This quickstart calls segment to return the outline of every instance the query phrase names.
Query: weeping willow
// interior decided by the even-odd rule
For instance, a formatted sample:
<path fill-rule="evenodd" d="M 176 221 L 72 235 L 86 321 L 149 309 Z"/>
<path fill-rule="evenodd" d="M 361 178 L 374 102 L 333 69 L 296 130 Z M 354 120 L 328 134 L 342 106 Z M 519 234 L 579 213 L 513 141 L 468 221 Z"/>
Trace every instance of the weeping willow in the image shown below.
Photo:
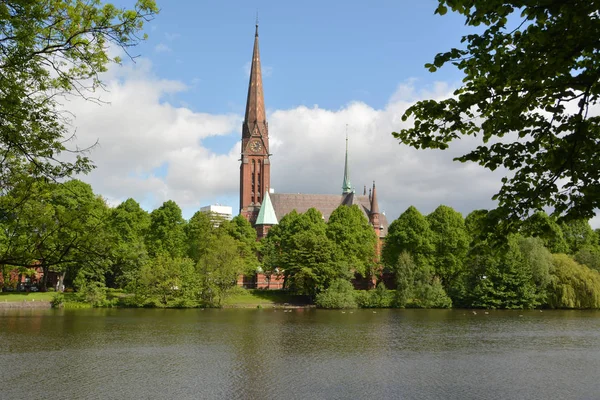
<path fill-rule="evenodd" d="M 567 255 L 561 254 L 555 254 L 553 257 L 554 271 L 548 289 L 548 305 L 552 308 L 600 308 L 600 273 L 585 266 L 578 263 Z"/>

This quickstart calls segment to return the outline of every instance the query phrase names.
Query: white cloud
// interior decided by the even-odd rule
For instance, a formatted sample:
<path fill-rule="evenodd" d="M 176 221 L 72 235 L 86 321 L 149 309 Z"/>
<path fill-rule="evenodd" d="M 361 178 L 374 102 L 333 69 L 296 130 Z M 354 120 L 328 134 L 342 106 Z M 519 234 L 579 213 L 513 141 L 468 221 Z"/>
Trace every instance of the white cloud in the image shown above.
<path fill-rule="evenodd" d="M 95 191 L 107 198 L 111 204 L 132 197 L 150 207 L 155 207 L 167 199 L 173 199 L 182 207 L 198 207 L 211 201 L 222 193 L 237 192 L 237 175 L 226 165 L 235 165 L 238 151 L 219 156 L 202 146 L 202 140 L 209 137 L 229 134 L 241 127 L 241 121 L 237 115 L 215 115 L 194 112 L 187 108 L 173 106 L 168 100 L 187 87 L 180 82 L 159 79 L 150 75 L 150 64 L 142 59 L 136 65 L 123 68 L 114 68 L 105 80 L 107 84 L 107 92 L 101 94 L 101 100 L 109 103 L 101 105 L 77 99 L 68 104 L 68 109 L 76 115 L 73 125 L 77 130 L 78 146 L 83 147 L 99 140 L 99 144 L 90 155 L 97 167 L 90 175 L 81 178 L 91 183 Z M 155 172 L 166 165 L 166 175 Z"/>
<path fill-rule="evenodd" d="M 475 139 L 465 138 L 455 143 L 447 151 L 416 150 L 400 144 L 390 134 L 409 123 L 400 120 L 408 105 L 421 98 L 442 98 L 451 94 L 452 86 L 440 83 L 424 91 L 416 90 L 414 80 L 400 85 L 383 109 L 376 109 L 362 102 L 352 102 L 338 110 L 302 106 L 286 110 L 270 110 L 268 114 L 272 157 L 271 185 L 277 192 L 340 193 L 342 182 L 346 124 L 348 124 L 351 180 L 359 194 L 376 179 L 381 209 L 393 220 L 411 204 L 428 214 L 441 204 L 449 205 L 465 215 L 474 209 L 494 207 L 491 196 L 500 188 L 500 180 L 506 171 L 499 170 L 492 172 L 473 164 L 462 164 L 452 161 L 453 157 L 464 153 L 476 144 Z M 91 156 L 98 168 L 83 178 L 113 205 L 131 196 L 148 208 L 155 208 L 168 199 L 175 200 L 189 215 L 201 206 L 226 200 L 236 210 L 239 186 L 239 143 L 223 154 L 218 154 L 203 145 L 203 140 L 209 137 L 229 135 L 239 138 L 242 116 L 227 114 L 220 115 L 197 112 L 173 104 L 180 104 L 176 94 L 188 88 L 182 82 L 160 79 L 152 75 L 152 65 L 146 60 L 140 58 L 135 65 L 112 68 L 104 78 L 109 90 L 100 97 L 109 104 L 100 106 L 78 99 L 70 102 L 67 107 L 77 116 L 74 122 L 80 147 L 99 141 Z M 240 97 L 244 97 L 244 88 L 240 88 Z"/>
<path fill-rule="evenodd" d="M 272 112 L 269 119 L 272 159 L 271 185 L 279 192 L 328 193 L 341 193 L 344 156 L 346 123 L 348 125 L 351 180 L 357 192 L 362 194 L 365 185 L 370 188 L 374 179 L 377 183 L 378 195 L 381 209 L 385 210 L 390 219 L 394 219 L 410 205 L 414 205 L 424 213 L 428 213 L 441 204 L 449 205 L 465 214 L 477 208 L 491 208 L 494 204 L 490 199 L 499 188 L 502 171 L 490 172 L 475 165 L 452 162 L 452 158 L 464 152 L 472 144 L 467 138 L 446 151 L 419 151 L 400 144 L 390 133 L 408 124 L 400 121 L 404 110 L 417 98 L 429 97 L 440 98 L 448 96 L 452 91 L 446 84 L 435 84 L 431 90 L 417 93 L 411 83 L 401 84 L 384 109 L 378 110 L 360 102 L 351 103 L 337 111 L 324 110 L 316 106 L 312 108 L 300 107 L 290 110 L 280 110 Z"/>

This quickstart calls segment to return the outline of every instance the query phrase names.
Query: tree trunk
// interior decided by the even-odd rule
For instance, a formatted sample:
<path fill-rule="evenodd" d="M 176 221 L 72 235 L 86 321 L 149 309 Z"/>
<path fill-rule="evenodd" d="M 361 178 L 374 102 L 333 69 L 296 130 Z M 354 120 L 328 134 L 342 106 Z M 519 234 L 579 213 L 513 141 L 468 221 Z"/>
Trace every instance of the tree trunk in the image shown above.
<path fill-rule="evenodd" d="M 41 286 L 40 291 L 45 292 L 47 291 L 47 282 L 48 278 L 49 268 L 43 261 L 41 265 L 41 266 L 43 273 Z"/>
<path fill-rule="evenodd" d="M 64 279 L 66 275 L 66 271 L 63 271 L 60 275 L 58 281 L 58 286 L 57 291 L 64 292 Z"/>

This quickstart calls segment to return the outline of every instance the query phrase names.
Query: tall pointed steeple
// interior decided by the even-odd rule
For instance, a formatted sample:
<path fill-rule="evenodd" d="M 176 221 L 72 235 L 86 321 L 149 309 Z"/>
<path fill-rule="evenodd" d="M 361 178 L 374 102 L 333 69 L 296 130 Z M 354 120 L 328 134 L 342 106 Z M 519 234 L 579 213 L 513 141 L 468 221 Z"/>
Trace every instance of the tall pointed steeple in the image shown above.
<path fill-rule="evenodd" d="M 345 160 L 344 175 L 342 188 L 343 190 L 343 194 L 347 194 L 352 192 L 352 186 L 350 181 L 348 163 L 348 136 L 346 131 L 346 147 Z"/>
<path fill-rule="evenodd" d="M 268 130 L 268 125 L 266 119 L 258 39 L 258 22 L 256 26 L 249 82 L 245 116 L 242 128 L 240 176 L 240 213 L 253 224 L 259 213 L 260 204 L 264 201 L 265 194 L 270 184 L 270 160 Z"/>
<path fill-rule="evenodd" d="M 371 208 L 370 213 L 373 214 L 379 214 L 379 210 L 377 198 L 376 191 L 375 181 L 373 181 L 372 195 L 371 198 Z"/>
<path fill-rule="evenodd" d="M 256 25 L 254 44 L 251 67 L 247 99 L 243 129 L 243 137 L 249 137 L 253 135 L 268 135 L 266 124 L 266 117 L 264 101 L 261 67 L 259 48 L 258 23 Z"/>

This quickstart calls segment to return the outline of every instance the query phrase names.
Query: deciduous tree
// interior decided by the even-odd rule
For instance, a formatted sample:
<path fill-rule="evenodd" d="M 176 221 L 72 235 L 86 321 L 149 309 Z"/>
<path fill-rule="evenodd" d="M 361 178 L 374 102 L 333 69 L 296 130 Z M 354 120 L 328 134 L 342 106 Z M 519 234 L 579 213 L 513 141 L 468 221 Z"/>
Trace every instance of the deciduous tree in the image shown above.
<path fill-rule="evenodd" d="M 44 175 L 53 179 L 68 176 L 75 172 L 90 171 L 91 165 L 90 160 L 82 154 L 77 146 L 68 147 L 67 141 L 72 135 L 67 124 L 67 115 L 59 110 L 59 97 L 68 94 L 87 98 L 94 97 L 93 91 L 102 85 L 99 74 L 105 71 L 111 62 L 121 62 L 118 57 L 111 56 L 108 50 L 110 46 L 120 47 L 126 52 L 144 38 L 139 34 L 145 21 L 151 19 L 158 10 L 154 0 L 138 0 L 132 9 L 122 9 L 110 4 L 102 4 L 100 0 L 50 0 L 46 1 L 28 0 L 5 0 L 0 3 L 0 122 L 0 178 L 4 182 L 19 170 L 23 161 L 27 164 L 26 173 L 35 176 Z M 72 162 L 59 155 L 67 151 L 76 153 L 77 157 Z"/>
<path fill-rule="evenodd" d="M 452 64 L 464 73 L 463 85 L 448 99 L 419 101 L 407 110 L 402 119 L 414 119 L 413 126 L 392 134 L 404 143 L 417 148 L 446 149 L 450 143 L 465 136 L 478 137 L 478 147 L 455 159 L 462 162 L 475 162 L 491 170 L 503 167 L 511 171 L 502 181 L 502 187 L 494 197 L 499 203 L 499 212 L 495 216 L 505 229 L 517 224 L 534 210 L 551 207 L 554 215 L 571 219 L 590 218 L 600 206 L 600 120 L 596 107 L 600 94 L 600 21 L 600 0 L 545 1 L 440 0 L 435 13 L 444 15 L 449 9 L 464 16 L 466 25 L 474 27 L 473 33 L 462 37 L 463 46 L 436 55 L 434 61 L 426 66 L 432 73 L 446 64 Z"/>

